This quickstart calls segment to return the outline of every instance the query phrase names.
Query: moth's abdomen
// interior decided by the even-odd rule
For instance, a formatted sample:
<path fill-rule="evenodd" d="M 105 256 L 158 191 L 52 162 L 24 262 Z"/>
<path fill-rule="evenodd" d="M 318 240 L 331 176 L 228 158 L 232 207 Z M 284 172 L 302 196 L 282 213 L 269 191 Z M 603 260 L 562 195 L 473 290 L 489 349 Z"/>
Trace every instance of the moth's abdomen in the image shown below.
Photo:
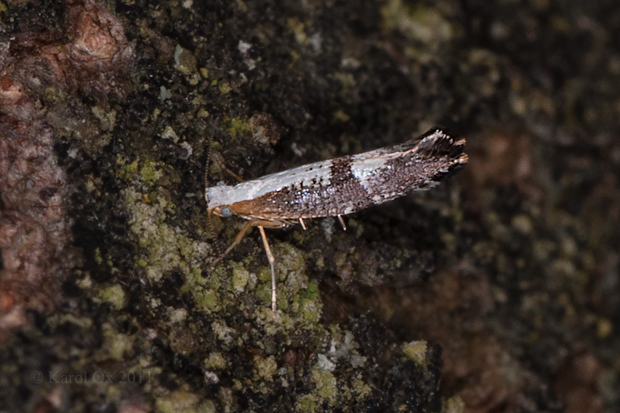
<path fill-rule="evenodd" d="M 316 178 L 291 182 L 286 186 L 275 189 L 253 199 L 234 203 L 234 213 L 251 218 L 293 220 L 300 218 L 310 218 L 343 215 L 349 214 L 370 206 L 386 202 L 416 190 L 423 190 L 435 186 L 443 179 L 457 172 L 464 167 L 468 159 L 464 151 L 465 139 L 456 140 L 438 128 L 434 129 L 417 139 L 396 146 L 351 156 L 333 159 L 329 165 L 329 174 L 317 174 Z"/>

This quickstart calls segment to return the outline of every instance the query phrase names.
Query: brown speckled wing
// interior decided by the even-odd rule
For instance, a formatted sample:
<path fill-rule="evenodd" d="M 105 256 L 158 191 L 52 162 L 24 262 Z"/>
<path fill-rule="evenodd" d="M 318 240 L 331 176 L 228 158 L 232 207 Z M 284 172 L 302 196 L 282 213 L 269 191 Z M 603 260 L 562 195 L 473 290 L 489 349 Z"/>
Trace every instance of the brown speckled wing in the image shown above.
<path fill-rule="evenodd" d="M 350 214 L 370 206 L 386 202 L 416 190 L 424 190 L 435 186 L 442 180 L 456 173 L 466 165 L 468 158 L 464 151 L 465 139 L 455 139 L 440 129 L 435 128 L 420 137 L 402 144 L 356 155 L 333 159 L 330 166 L 329 180 L 317 175 L 317 179 L 293 182 L 283 187 L 277 188 L 277 182 L 273 182 L 275 189 L 256 198 L 234 203 L 233 208 L 235 214 L 251 219 L 295 220 L 299 218 L 310 218 Z M 270 177 L 264 177 L 260 179 L 263 183 Z"/>

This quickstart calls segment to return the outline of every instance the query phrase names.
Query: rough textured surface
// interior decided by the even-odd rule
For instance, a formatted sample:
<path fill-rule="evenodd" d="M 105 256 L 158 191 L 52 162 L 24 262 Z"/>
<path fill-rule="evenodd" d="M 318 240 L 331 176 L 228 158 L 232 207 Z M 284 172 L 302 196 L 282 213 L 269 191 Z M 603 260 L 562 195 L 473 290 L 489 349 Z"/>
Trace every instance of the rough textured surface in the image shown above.
<path fill-rule="evenodd" d="M 284 2 L 112 1 L 105 3 L 7 0 L 0 2 L 2 122 L 0 138 L 14 155 L 2 158 L 0 228 L 10 228 L 17 213 L 37 219 L 15 242 L 13 230 L 0 233 L 0 316 L 3 320 L 0 356 L 0 411 L 227 411 L 614 412 L 620 410 L 620 347 L 619 168 L 620 56 L 617 51 L 620 11 L 612 0 L 588 4 L 576 1 L 420 2 L 398 0 L 345 2 Z M 226 261 L 211 269 L 207 265 L 234 236 L 242 222 L 214 221 L 217 239 L 207 238 L 203 180 L 207 142 L 214 140 L 210 180 L 231 182 L 223 166 L 249 179 L 306 163 L 399 143 L 437 123 L 451 127 L 468 139 L 469 167 L 438 189 L 357 213 L 348 219 L 345 233 L 334 220 L 312 220 L 307 231 L 297 228 L 268 232 L 277 263 L 280 319 L 274 322 L 270 309 L 270 273 L 257 233 L 248 235 Z M 37 262 L 28 290 L 12 289 L 20 263 Z M 9 180 L 22 150 L 36 147 L 39 154 L 20 164 L 32 182 Z M 29 262 L 24 244 L 44 252 Z M 48 307 L 37 298 L 52 292 Z M 52 236 L 36 239 L 34 227 Z M 5 317 L 18 307 L 20 317 Z"/>
<path fill-rule="evenodd" d="M 88 116 L 83 113 L 88 107 L 72 101 L 70 97 L 84 96 L 105 102 L 108 96 L 121 88 L 120 79 L 129 72 L 133 52 L 124 35 L 122 27 L 112 15 L 95 5 L 78 1 L 72 1 L 67 4 L 67 41 L 59 33 L 48 31 L 21 33 L 3 42 L 0 52 L 0 215 L 0 338 L 4 331 L 25 326 L 28 322 L 24 316 L 25 309 L 48 310 L 53 308 L 60 290 L 59 286 L 73 266 L 70 241 L 70 227 L 73 220 L 66 197 L 72 192 L 65 168 L 59 165 L 54 147 L 61 142 L 57 133 L 65 126 L 88 123 Z M 98 132 L 87 126 L 75 131 L 79 135 L 83 131 L 95 136 Z"/>

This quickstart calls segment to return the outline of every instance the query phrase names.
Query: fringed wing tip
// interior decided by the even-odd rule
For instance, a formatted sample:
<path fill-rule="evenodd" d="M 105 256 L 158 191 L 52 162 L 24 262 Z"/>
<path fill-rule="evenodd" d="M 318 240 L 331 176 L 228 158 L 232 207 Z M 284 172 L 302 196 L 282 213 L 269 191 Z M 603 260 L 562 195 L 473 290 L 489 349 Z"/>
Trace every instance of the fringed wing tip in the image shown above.
<path fill-rule="evenodd" d="M 467 163 L 467 155 L 463 158 L 460 156 L 464 154 L 466 139 L 461 137 L 456 139 L 443 129 L 438 127 L 434 127 L 424 134 L 419 138 L 417 151 L 420 156 L 429 158 L 448 157 L 455 160 L 463 159 L 463 163 Z"/>
<path fill-rule="evenodd" d="M 446 166 L 432 178 L 437 182 L 453 176 L 465 167 L 468 162 L 468 156 L 465 152 L 466 139 L 461 137 L 455 138 L 449 134 L 442 128 L 436 127 L 424 134 L 419 142 L 418 153 L 425 158 L 431 158 L 442 159 Z"/>

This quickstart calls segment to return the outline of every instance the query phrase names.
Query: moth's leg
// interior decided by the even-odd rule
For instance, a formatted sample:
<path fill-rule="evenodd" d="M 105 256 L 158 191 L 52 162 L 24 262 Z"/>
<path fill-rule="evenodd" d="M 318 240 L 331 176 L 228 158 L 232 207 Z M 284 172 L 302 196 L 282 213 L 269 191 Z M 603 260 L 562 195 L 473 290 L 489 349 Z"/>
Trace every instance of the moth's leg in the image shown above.
<path fill-rule="evenodd" d="M 213 266 L 220 262 L 243 238 L 247 231 L 253 226 L 256 226 L 250 221 L 248 221 L 239 232 L 229 247 L 225 250 L 223 254 L 213 262 L 209 265 Z"/>
<path fill-rule="evenodd" d="M 299 222 L 304 230 L 306 230 L 307 229 L 303 220 L 303 218 L 299 218 Z"/>
<path fill-rule="evenodd" d="M 255 226 L 259 228 L 266 253 L 271 268 L 272 290 L 272 307 L 274 318 L 276 315 L 276 301 L 277 295 L 276 291 L 275 268 L 275 259 L 272 253 L 263 227 L 274 228 L 280 228 L 287 225 L 287 223 L 279 221 L 258 220 L 256 221 L 247 221 L 244 226 L 239 232 L 231 244 L 226 250 L 222 256 L 221 256 L 211 264 L 212 266 L 216 264 L 224 258 L 242 239 L 245 234 L 250 228 Z"/>
<path fill-rule="evenodd" d="M 213 161 L 217 163 L 224 171 L 234 178 L 237 182 L 241 183 L 245 181 L 241 178 L 238 174 L 235 173 L 225 166 L 224 160 L 222 159 L 221 155 L 217 154 L 213 156 Z"/>
<path fill-rule="evenodd" d="M 338 219 L 344 231 L 346 231 L 347 228 L 345 223 L 344 220 L 341 215 L 338 215 Z"/>
<path fill-rule="evenodd" d="M 275 259 L 272 253 L 264 230 L 263 226 L 258 226 L 262 239 L 264 248 L 271 268 L 272 293 L 272 310 L 275 318 L 276 314 L 276 304 L 277 294 L 276 289 L 275 268 L 274 270 Z"/>
<path fill-rule="evenodd" d="M 224 170 L 225 171 L 230 175 L 239 183 L 240 183 L 244 182 L 243 178 L 240 177 L 240 176 L 233 172 L 225 166 L 223 165 L 221 165 Z"/>

